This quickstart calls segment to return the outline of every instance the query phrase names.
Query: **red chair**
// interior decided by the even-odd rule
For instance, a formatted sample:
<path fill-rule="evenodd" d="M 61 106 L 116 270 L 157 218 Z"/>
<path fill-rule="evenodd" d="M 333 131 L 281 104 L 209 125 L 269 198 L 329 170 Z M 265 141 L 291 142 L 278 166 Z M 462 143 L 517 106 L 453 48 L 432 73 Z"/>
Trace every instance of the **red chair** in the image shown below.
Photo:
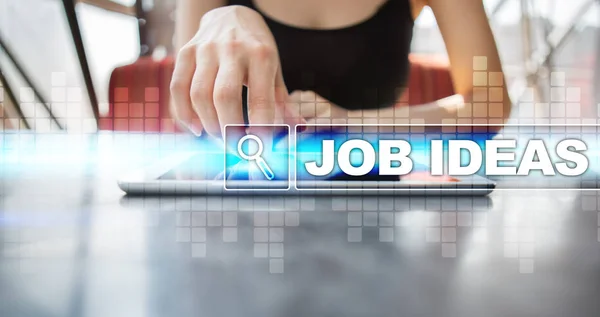
<path fill-rule="evenodd" d="M 109 86 L 109 112 L 99 120 L 99 128 L 103 130 L 147 132 L 180 132 L 169 114 L 169 85 L 175 62 L 171 56 L 158 62 L 148 57 L 141 58 L 132 64 L 116 68 L 111 75 Z M 421 104 L 434 101 L 455 94 L 446 59 L 429 56 L 421 56 L 412 54 L 410 58 L 411 63 L 410 78 L 408 88 L 398 103 L 401 106 Z"/>

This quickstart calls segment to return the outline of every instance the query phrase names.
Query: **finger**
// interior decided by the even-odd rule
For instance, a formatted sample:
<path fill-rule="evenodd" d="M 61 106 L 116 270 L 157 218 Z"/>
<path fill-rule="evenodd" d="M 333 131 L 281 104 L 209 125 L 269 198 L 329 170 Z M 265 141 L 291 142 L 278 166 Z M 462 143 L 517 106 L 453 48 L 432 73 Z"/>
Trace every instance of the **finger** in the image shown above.
<path fill-rule="evenodd" d="M 282 115 L 282 120 L 284 124 L 289 125 L 292 130 L 295 126 L 299 124 L 305 124 L 306 122 L 302 115 L 300 111 L 301 107 L 300 102 L 290 104 L 287 100 L 296 100 L 300 94 L 299 90 L 295 92 L 291 95 L 288 94 L 288 90 L 283 79 L 281 68 L 277 73 L 276 77 L 275 88 L 277 106 L 280 111 Z"/>
<path fill-rule="evenodd" d="M 307 118 L 305 118 L 300 114 L 300 110 L 298 106 L 302 107 L 301 106 L 301 104 L 297 104 L 291 107 L 289 103 L 287 103 L 284 107 L 284 123 L 292 128 L 297 125 L 303 125 L 307 123 Z"/>
<path fill-rule="evenodd" d="M 297 113 L 299 117 L 301 117 L 300 121 L 304 122 L 306 120 L 314 118 L 319 116 L 321 108 L 321 103 L 316 102 L 317 98 L 321 98 L 315 93 L 311 91 L 294 91 L 290 96 L 286 105 L 289 109 L 289 113 Z"/>
<path fill-rule="evenodd" d="M 190 93 L 193 109 L 200 119 L 205 131 L 215 137 L 221 137 L 221 130 L 218 118 L 213 101 L 213 95 L 215 80 L 218 70 L 218 61 L 214 52 L 207 49 L 198 49 L 196 56 L 196 68 L 193 76 Z"/>
<path fill-rule="evenodd" d="M 301 91 L 297 90 L 289 94 L 289 95 L 285 104 L 285 109 L 289 116 L 301 117 L 301 104 L 300 95 Z"/>
<path fill-rule="evenodd" d="M 253 52 L 249 60 L 248 79 L 248 118 L 250 124 L 273 124 L 275 117 L 275 80 L 278 66 L 276 54 L 269 49 L 259 45 Z"/>
<path fill-rule="evenodd" d="M 286 118 L 285 122 L 292 127 L 296 126 L 296 132 L 304 132 L 306 129 L 307 120 L 313 117 L 309 116 L 302 113 L 302 102 L 301 98 L 303 91 L 299 90 L 295 90 L 288 96 L 288 100 L 285 104 L 284 113 L 285 118 Z"/>
<path fill-rule="evenodd" d="M 178 108 L 173 96 L 171 96 L 170 99 L 169 110 L 171 114 L 174 123 L 181 131 L 185 131 L 193 133 L 197 137 L 201 136 L 203 130 L 200 121 L 196 116 L 193 110 L 189 110 L 184 113 Z M 192 119 L 185 120 L 182 118 L 190 118 Z"/>
<path fill-rule="evenodd" d="M 213 100 L 221 130 L 226 139 L 228 148 L 235 148 L 234 143 L 242 137 L 245 133 L 242 102 L 242 91 L 245 74 L 245 66 L 240 59 L 231 58 L 221 63 L 215 80 L 213 96 Z"/>
<path fill-rule="evenodd" d="M 276 53 L 267 47 L 261 46 L 257 46 L 253 50 L 250 56 L 247 78 L 248 78 L 248 119 L 250 126 L 249 133 L 260 136 L 267 154 L 272 149 L 274 133 L 273 128 L 265 125 L 271 125 L 275 123 L 275 113 L 276 109 L 275 94 L 275 80 L 278 67 L 278 58 Z"/>
<path fill-rule="evenodd" d="M 195 67 L 195 50 L 192 48 L 184 48 L 179 53 L 177 58 L 170 85 L 171 99 L 171 111 L 172 115 L 178 124 L 183 126 L 186 130 L 190 130 L 193 134 L 200 135 L 202 132 L 202 127 L 193 110 L 190 95 L 190 89 Z"/>
<path fill-rule="evenodd" d="M 301 101 L 301 95 L 302 91 L 300 90 L 296 90 L 289 94 L 288 98 L 288 102 L 296 103 L 300 103 Z"/>
<path fill-rule="evenodd" d="M 287 87 L 285 85 L 281 71 L 281 67 L 279 66 L 275 76 L 274 89 L 275 113 L 274 124 L 284 124 L 286 117 L 290 114 L 286 110 L 286 103 L 290 98 Z"/>

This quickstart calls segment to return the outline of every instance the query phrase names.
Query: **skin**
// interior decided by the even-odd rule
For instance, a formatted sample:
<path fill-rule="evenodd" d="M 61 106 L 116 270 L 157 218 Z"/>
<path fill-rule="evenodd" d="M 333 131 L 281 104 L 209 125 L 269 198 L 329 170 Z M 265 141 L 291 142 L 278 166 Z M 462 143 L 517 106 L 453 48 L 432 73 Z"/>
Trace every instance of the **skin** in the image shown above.
<path fill-rule="evenodd" d="M 177 13 L 176 46 L 180 48 L 171 84 L 173 114 L 180 123 L 196 134 L 206 132 L 215 137 L 220 137 L 226 124 L 243 124 L 241 90 L 243 85 L 248 87 L 249 120 L 251 124 L 280 123 L 294 124 L 330 119 L 335 123 L 406 123 L 407 118 L 396 108 L 348 111 L 310 92 L 294 92 L 288 95 L 274 39 L 262 17 L 255 11 L 245 7 L 229 6 L 222 0 L 179 0 Z M 410 0 L 415 20 L 425 6 L 429 6 L 433 11 L 446 46 L 456 95 L 428 104 L 411 106 L 409 120 L 413 123 L 435 126 L 441 124 L 474 124 L 473 130 L 497 132 L 510 115 L 511 103 L 506 89 L 496 90 L 493 97 L 487 90 L 474 87 L 474 58 L 483 56 L 487 61 L 487 71 L 505 83 L 497 47 L 481 0 Z M 386 0 L 254 0 L 255 6 L 271 18 L 296 27 L 319 29 L 340 28 L 355 24 L 371 17 Z M 314 107 L 302 107 L 311 103 Z"/>

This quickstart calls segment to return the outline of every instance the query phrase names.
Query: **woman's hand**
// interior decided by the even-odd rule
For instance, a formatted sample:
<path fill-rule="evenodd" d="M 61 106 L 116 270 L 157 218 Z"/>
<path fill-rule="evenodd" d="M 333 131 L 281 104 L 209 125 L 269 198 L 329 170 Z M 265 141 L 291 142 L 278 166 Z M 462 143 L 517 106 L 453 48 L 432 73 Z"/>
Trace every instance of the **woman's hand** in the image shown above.
<path fill-rule="evenodd" d="M 292 125 L 304 122 L 287 112 L 285 103 L 288 97 L 287 89 L 283 80 L 276 43 L 262 16 L 254 10 L 239 6 L 229 6 L 211 10 L 203 16 L 200 27 L 193 39 L 182 48 L 178 54 L 171 84 L 172 104 L 172 113 L 175 118 L 198 136 L 203 130 L 213 136 L 220 137 L 228 124 L 244 124 L 242 104 L 242 89 L 245 84 L 248 88 L 248 118 L 250 124 L 263 124 L 286 123 Z"/>

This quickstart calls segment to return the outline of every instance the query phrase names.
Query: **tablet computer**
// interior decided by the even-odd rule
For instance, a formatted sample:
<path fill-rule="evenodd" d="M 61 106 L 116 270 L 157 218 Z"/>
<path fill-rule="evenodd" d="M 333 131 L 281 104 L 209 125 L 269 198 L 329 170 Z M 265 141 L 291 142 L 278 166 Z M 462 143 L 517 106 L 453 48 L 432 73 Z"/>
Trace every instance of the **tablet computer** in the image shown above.
<path fill-rule="evenodd" d="M 150 166 L 129 173 L 118 181 L 119 187 L 128 194 L 133 195 L 466 195 L 473 196 L 488 195 L 495 187 L 495 182 L 477 175 L 460 177 L 440 176 L 431 176 L 426 165 L 416 164 L 411 173 L 401 176 L 379 176 L 376 168 L 369 174 L 359 177 L 349 176 L 336 171 L 324 179 L 315 180 L 300 174 L 296 175 L 296 168 L 290 163 L 290 173 L 283 179 L 276 178 L 271 180 L 260 179 L 260 177 L 253 178 L 251 162 L 241 160 L 235 156 L 229 157 L 230 165 L 224 164 L 226 158 L 222 151 L 197 151 L 175 154 Z"/>

